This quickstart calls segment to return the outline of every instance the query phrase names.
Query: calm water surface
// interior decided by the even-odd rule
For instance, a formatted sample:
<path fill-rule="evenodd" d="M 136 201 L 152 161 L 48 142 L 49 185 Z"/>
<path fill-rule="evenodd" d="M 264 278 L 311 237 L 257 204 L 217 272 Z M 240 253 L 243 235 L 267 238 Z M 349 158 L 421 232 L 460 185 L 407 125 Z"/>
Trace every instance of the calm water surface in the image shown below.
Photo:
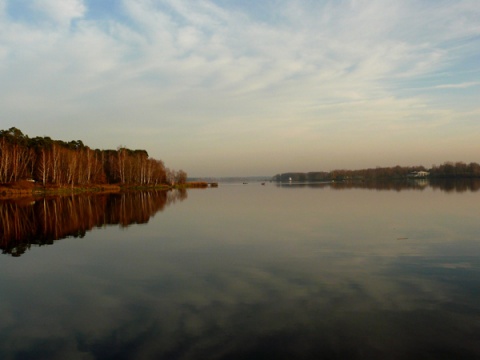
<path fill-rule="evenodd" d="M 429 186 L 403 189 L 284 185 L 251 183 L 247 185 L 221 184 L 217 189 L 191 190 L 186 193 L 140 193 L 122 196 L 72 197 L 22 202 L 0 201 L 0 243 L 4 254 L 0 256 L 0 359 L 401 359 L 480 359 L 480 191 L 468 187 L 444 189 Z"/>

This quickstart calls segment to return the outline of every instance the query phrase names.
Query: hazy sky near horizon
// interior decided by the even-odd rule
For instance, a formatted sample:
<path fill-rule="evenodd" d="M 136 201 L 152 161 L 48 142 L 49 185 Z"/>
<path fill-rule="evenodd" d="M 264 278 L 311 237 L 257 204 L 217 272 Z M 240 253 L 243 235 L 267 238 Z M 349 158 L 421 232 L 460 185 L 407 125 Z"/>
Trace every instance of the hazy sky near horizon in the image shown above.
<path fill-rule="evenodd" d="M 476 0 L 401 0 L 397 1 L 353 0 L 324 1 L 244 0 L 0 0 L 0 129 L 15 126 L 31 137 L 44 136 L 64 140 L 81 140 L 90 147 L 105 149 L 123 145 L 133 149 L 146 149 L 152 157 L 163 160 L 169 168 L 185 170 L 190 176 L 272 175 L 289 171 L 310 171 L 402 165 L 431 165 L 451 161 L 480 162 L 480 2 Z"/>

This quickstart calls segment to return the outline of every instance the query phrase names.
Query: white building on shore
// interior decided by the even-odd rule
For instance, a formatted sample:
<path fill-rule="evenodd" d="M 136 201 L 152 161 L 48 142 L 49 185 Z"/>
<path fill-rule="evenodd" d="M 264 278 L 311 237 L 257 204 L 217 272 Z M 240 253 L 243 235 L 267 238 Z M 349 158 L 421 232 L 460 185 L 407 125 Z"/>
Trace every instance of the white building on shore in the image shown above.
<path fill-rule="evenodd" d="M 408 175 L 408 177 L 417 178 L 425 178 L 429 176 L 429 172 L 425 171 L 414 171 Z"/>

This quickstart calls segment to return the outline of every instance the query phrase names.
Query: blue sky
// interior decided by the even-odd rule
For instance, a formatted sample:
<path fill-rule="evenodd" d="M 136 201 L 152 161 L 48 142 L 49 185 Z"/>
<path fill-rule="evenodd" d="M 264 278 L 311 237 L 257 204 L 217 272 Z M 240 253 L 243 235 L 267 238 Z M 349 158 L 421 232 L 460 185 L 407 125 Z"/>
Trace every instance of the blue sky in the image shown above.
<path fill-rule="evenodd" d="M 164 160 L 168 167 L 185 170 L 191 176 L 271 175 L 289 171 L 310 171 L 402 165 L 431 165 L 451 161 L 480 162 L 480 1 L 410 0 L 389 1 L 361 0 L 314 1 L 154 0 L 0 0 L 0 128 L 17 127 L 30 136 L 47 136 L 64 140 L 81 140 L 92 148 L 115 148 L 121 145 L 134 149 L 146 149 L 152 157 Z"/>

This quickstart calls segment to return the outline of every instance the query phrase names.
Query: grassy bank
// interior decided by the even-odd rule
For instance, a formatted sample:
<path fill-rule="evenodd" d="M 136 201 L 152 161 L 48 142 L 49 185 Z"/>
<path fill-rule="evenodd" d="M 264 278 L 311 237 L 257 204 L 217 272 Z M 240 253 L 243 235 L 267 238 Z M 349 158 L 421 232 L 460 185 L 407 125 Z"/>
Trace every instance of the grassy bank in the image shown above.
<path fill-rule="evenodd" d="M 16 183 L 4 184 L 0 184 L 0 198 L 6 198 L 27 197 L 34 196 L 57 195 L 68 195 L 78 193 L 104 193 L 119 192 L 121 191 L 121 187 L 117 185 L 103 184 L 97 184 L 86 187 L 74 186 L 76 187 L 66 186 L 59 186 L 51 185 L 43 186 L 26 181 L 21 181 Z"/>
<path fill-rule="evenodd" d="M 181 184 L 177 184 L 173 186 L 176 188 L 207 188 L 209 185 L 210 184 L 206 182 L 197 181 L 193 182 L 188 182 Z M 210 185 L 212 186 L 211 183 Z"/>
<path fill-rule="evenodd" d="M 41 197 L 47 195 L 67 195 L 85 193 L 119 193 L 125 191 L 137 191 L 160 190 L 195 188 L 207 188 L 208 186 L 215 187 L 219 184 L 203 182 L 189 182 L 181 184 L 168 185 L 164 184 L 147 186 L 143 185 L 136 185 L 122 186 L 118 184 L 98 184 L 87 186 L 67 186 L 49 185 L 43 186 L 27 181 L 18 181 L 20 182 L 5 184 L 0 184 L 0 199 L 27 197 Z"/>

